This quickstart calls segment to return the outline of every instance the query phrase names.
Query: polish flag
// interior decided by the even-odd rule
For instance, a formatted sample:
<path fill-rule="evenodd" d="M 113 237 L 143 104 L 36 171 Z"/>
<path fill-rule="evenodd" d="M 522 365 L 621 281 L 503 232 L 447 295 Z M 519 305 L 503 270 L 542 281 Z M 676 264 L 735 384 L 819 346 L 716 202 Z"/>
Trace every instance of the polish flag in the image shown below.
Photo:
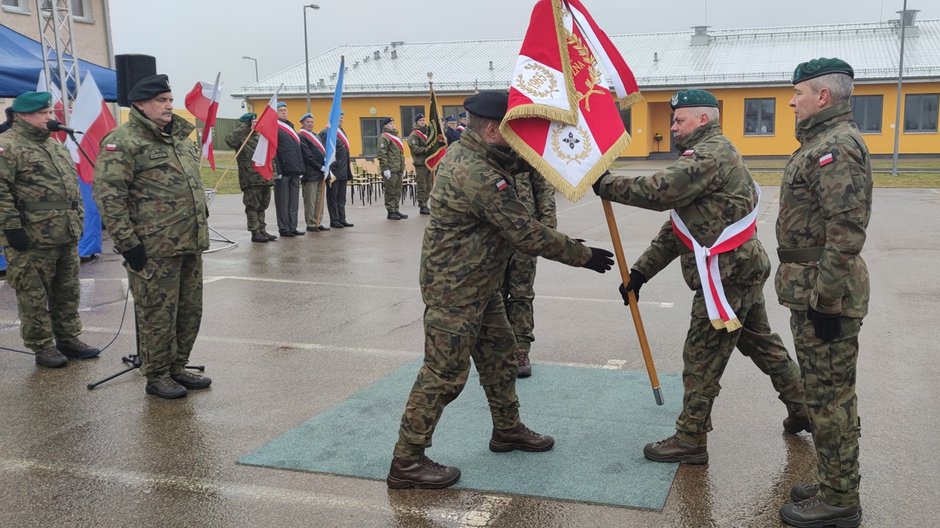
<path fill-rule="evenodd" d="M 54 84 L 48 83 L 45 69 L 41 70 L 37 84 L 37 92 L 48 92 L 52 94 L 53 107 L 55 119 L 61 123 L 66 123 L 64 108 L 59 87 Z M 68 136 L 64 131 L 51 133 L 51 137 L 63 144 Z"/>
<path fill-rule="evenodd" d="M 102 95 L 91 74 L 86 74 L 73 105 L 69 123 L 70 128 L 84 132 L 79 137 L 79 144 L 75 143 L 70 137 L 65 143 L 77 168 L 80 179 L 87 184 L 93 184 L 94 164 L 101 147 L 100 142 L 105 135 L 116 127 L 116 123 L 104 100 Z"/>
<path fill-rule="evenodd" d="M 216 122 L 216 116 L 221 96 L 222 85 L 219 80 L 220 74 L 216 78 L 215 84 L 202 81 L 197 82 L 193 89 L 185 96 L 185 107 L 195 117 L 204 123 L 202 138 L 202 156 L 208 160 L 212 170 L 216 169 L 212 139 L 212 132 Z"/>
<path fill-rule="evenodd" d="M 510 88 L 508 109 L 499 129 L 512 147 L 571 201 L 579 200 L 595 180 L 605 172 L 630 142 L 609 86 L 613 86 L 623 110 L 642 99 L 634 76 L 614 45 L 598 26 L 579 0 L 538 0 L 533 9 L 529 27 L 518 57 Z"/>
<path fill-rule="evenodd" d="M 276 154 L 278 142 L 278 122 L 276 109 L 277 99 L 277 92 L 274 93 L 265 109 L 258 118 L 254 129 L 259 135 L 257 145 L 252 158 L 255 170 L 267 180 L 273 179 L 272 162 Z"/>

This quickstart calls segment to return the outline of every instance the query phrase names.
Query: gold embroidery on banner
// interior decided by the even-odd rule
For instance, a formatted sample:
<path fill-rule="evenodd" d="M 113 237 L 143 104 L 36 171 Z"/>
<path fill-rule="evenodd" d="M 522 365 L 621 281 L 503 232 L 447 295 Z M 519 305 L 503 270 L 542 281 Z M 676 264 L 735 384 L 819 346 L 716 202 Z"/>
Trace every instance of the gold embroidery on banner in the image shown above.
<path fill-rule="evenodd" d="M 517 76 L 516 87 L 520 89 L 531 97 L 545 98 L 549 97 L 558 91 L 558 82 L 547 67 L 541 64 L 535 63 L 528 63 L 522 68 L 530 72 L 534 70 L 534 73 L 528 74 L 528 79 L 524 78 L 522 72 Z"/>
<path fill-rule="evenodd" d="M 552 150 L 558 158 L 568 163 L 575 162 L 579 164 L 588 157 L 593 148 L 593 143 L 590 136 L 587 131 L 579 126 L 574 126 L 566 125 L 564 126 L 553 126 L 552 134 Z"/>
<path fill-rule="evenodd" d="M 579 94 L 578 103 L 585 99 L 585 110 L 590 112 L 590 101 L 589 97 L 594 94 L 605 95 L 604 91 L 595 87 L 601 82 L 601 75 L 597 65 L 596 60 L 588 48 L 581 40 L 579 36 L 573 33 L 569 32 L 566 37 L 567 43 L 575 49 L 582 60 L 577 62 L 572 61 L 572 70 L 575 76 L 586 67 L 588 70 L 588 78 L 586 82 L 586 92 Z"/>

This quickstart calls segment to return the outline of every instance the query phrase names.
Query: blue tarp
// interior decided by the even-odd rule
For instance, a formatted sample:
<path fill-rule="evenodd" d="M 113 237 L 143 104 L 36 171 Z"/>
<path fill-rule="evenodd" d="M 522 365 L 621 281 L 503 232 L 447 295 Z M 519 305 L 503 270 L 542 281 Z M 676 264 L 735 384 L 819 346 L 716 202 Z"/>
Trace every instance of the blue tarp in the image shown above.
<path fill-rule="evenodd" d="M 0 23 L 0 97 L 12 98 L 24 92 L 36 90 L 37 84 L 42 66 L 42 47 L 40 43 L 11 29 Z M 79 70 L 82 77 L 90 71 L 106 102 L 113 102 L 117 101 L 116 71 L 79 59 Z M 69 87 L 73 92 L 75 87 Z"/>

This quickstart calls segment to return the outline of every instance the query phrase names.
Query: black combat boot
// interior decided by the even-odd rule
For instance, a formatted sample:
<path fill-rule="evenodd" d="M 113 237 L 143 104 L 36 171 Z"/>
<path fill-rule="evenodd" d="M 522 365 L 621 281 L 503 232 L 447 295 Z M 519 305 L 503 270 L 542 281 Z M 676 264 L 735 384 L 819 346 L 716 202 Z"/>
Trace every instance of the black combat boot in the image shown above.
<path fill-rule="evenodd" d="M 429 215 L 432 213 L 431 212 L 427 205 L 420 205 L 419 209 L 419 213 L 422 215 Z"/>
<path fill-rule="evenodd" d="M 164 399 L 175 399 L 183 397 L 187 395 L 187 389 L 169 377 L 146 382 L 145 390 L 147 394 L 151 394 Z"/>
<path fill-rule="evenodd" d="M 540 452 L 550 450 L 554 445 L 554 441 L 553 437 L 536 433 L 520 423 L 519 425 L 513 428 L 504 430 L 494 429 L 489 444 L 489 449 L 494 452 L 506 452 L 518 449 L 519 450 L 531 452 Z"/>
<path fill-rule="evenodd" d="M 803 431 L 811 433 L 813 429 L 811 420 L 807 415 L 790 412 L 790 414 L 783 421 L 783 425 L 785 432 L 795 435 Z"/>
<path fill-rule="evenodd" d="M 796 484 L 791 489 L 791 499 L 795 502 L 800 502 L 815 496 L 819 490 L 819 484 Z"/>
<path fill-rule="evenodd" d="M 96 357 L 101 353 L 100 349 L 89 345 L 76 338 L 72 338 L 65 340 L 57 341 L 56 348 L 65 356 L 70 359 L 87 359 Z"/>
<path fill-rule="evenodd" d="M 516 356 L 518 365 L 517 378 L 526 378 L 532 376 L 532 367 L 529 358 L 529 353 L 525 350 L 520 349 L 516 351 Z"/>
<path fill-rule="evenodd" d="M 458 481 L 460 477 L 460 470 L 455 467 L 450 467 L 435 463 L 426 456 L 422 456 L 419 460 L 415 461 L 393 458 L 387 478 L 388 487 L 394 489 L 437 489 L 449 487 Z"/>
<path fill-rule="evenodd" d="M 396 212 L 398 215 L 400 220 L 403 219 L 407 219 L 408 217 L 409 216 L 405 214 L 400 212 Z"/>
<path fill-rule="evenodd" d="M 204 389 L 211 385 L 212 381 L 208 376 L 197 375 L 186 370 L 180 370 L 182 371 L 170 373 L 170 378 L 177 383 L 187 389 L 195 390 Z"/>
<path fill-rule="evenodd" d="M 690 464 L 704 464 L 708 462 L 707 446 L 697 446 L 679 439 L 675 434 L 661 441 L 648 444 L 644 447 L 644 454 L 647 459 L 659 462 L 678 462 Z"/>
<path fill-rule="evenodd" d="M 862 520 L 862 509 L 858 506 L 843 507 L 831 506 L 821 501 L 816 495 L 801 502 L 786 504 L 780 509 L 780 517 L 787 524 L 802 528 L 830 527 L 843 528 L 854 528 L 860 525 Z"/>
<path fill-rule="evenodd" d="M 390 220 L 401 220 L 401 215 L 397 212 L 391 211 L 387 213 L 387 219 Z"/>
<path fill-rule="evenodd" d="M 57 368 L 64 367 L 67 363 L 67 357 L 62 354 L 54 346 L 49 346 L 41 350 L 35 352 L 35 362 L 38 366 L 46 368 Z"/>
<path fill-rule="evenodd" d="M 251 241 L 254 242 L 265 243 L 271 241 L 270 238 L 260 231 L 252 231 Z"/>
<path fill-rule="evenodd" d="M 267 237 L 269 241 L 273 241 L 278 239 L 278 236 L 268 233 L 265 229 L 261 228 L 260 232 L 263 236 Z"/>

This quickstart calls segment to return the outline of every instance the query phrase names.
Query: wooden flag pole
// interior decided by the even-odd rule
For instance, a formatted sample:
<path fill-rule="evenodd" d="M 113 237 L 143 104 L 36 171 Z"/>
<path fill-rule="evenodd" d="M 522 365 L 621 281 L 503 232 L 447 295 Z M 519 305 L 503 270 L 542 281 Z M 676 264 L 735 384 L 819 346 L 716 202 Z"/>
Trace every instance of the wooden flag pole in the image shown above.
<path fill-rule="evenodd" d="M 664 401 L 662 396 L 660 384 L 650 350 L 644 327 L 639 310 L 636 297 L 633 291 L 628 291 L 628 300 L 630 309 L 649 377 L 655 400 L 657 405 L 663 405 Z M 623 284 L 630 283 L 629 267 L 624 255 L 622 244 L 615 218 L 610 201 L 602 199 L 603 206 Z"/>
<path fill-rule="evenodd" d="M 237 160 L 238 156 L 244 148 L 251 137 L 256 131 L 252 129 L 243 142 L 237 151 L 233 159 L 233 161 L 237 167 Z M 220 184 L 227 173 L 231 167 L 230 163 L 223 172 L 215 184 L 214 189 L 218 190 Z"/>

